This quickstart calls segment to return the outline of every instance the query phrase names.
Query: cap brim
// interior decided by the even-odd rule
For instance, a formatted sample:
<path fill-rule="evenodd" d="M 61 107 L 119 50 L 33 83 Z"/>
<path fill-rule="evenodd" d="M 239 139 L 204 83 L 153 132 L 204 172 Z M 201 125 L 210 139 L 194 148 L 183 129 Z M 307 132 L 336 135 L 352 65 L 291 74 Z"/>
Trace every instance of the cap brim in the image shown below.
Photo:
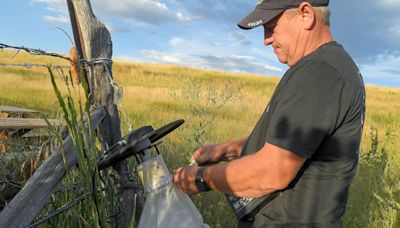
<path fill-rule="evenodd" d="M 254 10 L 237 24 L 241 29 L 246 29 L 246 30 L 254 28 L 264 24 L 268 22 L 284 11 L 284 9 L 276 9 L 272 10 L 260 9 L 257 8 Z"/>

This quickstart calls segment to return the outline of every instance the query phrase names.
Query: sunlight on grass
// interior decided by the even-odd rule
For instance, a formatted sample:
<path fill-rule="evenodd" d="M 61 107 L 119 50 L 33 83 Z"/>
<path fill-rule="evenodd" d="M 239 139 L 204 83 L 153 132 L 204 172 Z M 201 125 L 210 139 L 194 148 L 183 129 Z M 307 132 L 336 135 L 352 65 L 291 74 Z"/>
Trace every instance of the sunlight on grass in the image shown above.
<path fill-rule="evenodd" d="M 114 61 L 113 72 L 117 83 L 124 87 L 124 97 L 119 107 L 120 112 L 126 114 L 128 122 L 135 128 L 145 125 L 159 126 L 179 118 L 185 119 L 186 123 L 167 139 L 163 147 L 167 151 L 166 159 L 171 168 L 184 164 L 189 153 L 201 143 L 217 143 L 225 140 L 243 138 L 249 134 L 269 100 L 279 80 L 277 77 L 265 77 L 247 74 L 230 74 L 217 71 L 194 69 L 168 65 L 133 63 Z M 400 192 L 399 188 L 400 170 L 400 89 L 367 86 L 367 111 L 361 149 L 361 157 L 358 171 L 351 189 L 350 200 L 344 221 L 345 227 L 400 227 L 400 211 L 393 206 L 400 201 Z M 0 105 L 13 105 L 40 110 L 50 115 L 59 108 L 55 106 L 56 100 L 46 69 L 36 68 L 29 69 L 21 68 L 0 67 Z M 222 195 L 213 193 L 195 199 L 197 205 L 201 210 L 207 223 L 215 227 L 230 227 L 234 219 Z M 66 61 L 20 53 L 13 59 L 10 59 L 16 52 L 0 51 L 0 62 L 26 63 L 24 62 L 50 63 L 58 65 L 67 65 Z M 213 105 L 212 100 L 228 97 L 226 101 L 219 101 L 223 105 L 218 107 L 218 100 Z M 59 85 L 63 83 L 61 78 L 56 78 Z M 392 199 L 393 205 L 384 200 Z M 205 131 L 204 135 L 198 135 L 200 131 Z M 206 125 L 198 125 L 204 120 Z M 62 93 L 66 92 L 65 88 L 61 88 Z M 122 125 L 126 133 L 127 127 Z"/>

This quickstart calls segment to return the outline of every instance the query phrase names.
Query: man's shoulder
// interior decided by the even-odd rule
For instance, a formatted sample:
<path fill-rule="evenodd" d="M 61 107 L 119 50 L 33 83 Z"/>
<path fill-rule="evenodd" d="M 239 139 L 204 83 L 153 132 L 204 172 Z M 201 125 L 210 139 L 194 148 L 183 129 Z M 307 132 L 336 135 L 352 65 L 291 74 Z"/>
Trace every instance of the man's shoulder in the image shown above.
<path fill-rule="evenodd" d="M 339 43 L 332 41 L 321 46 L 315 51 L 301 60 L 301 61 L 290 69 L 287 73 L 294 79 L 290 79 L 296 84 L 300 81 L 306 80 L 310 82 L 314 80 L 318 81 L 329 80 L 335 80 L 353 84 L 354 83 L 358 84 L 359 80 L 359 69 L 351 57 Z"/>
<path fill-rule="evenodd" d="M 309 87 L 306 85 L 312 86 L 318 84 L 328 83 L 334 81 L 339 81 L 343 80 L 343 76 L 341 72 L 333 65 L 328 61 L 324 59 L 320 58 L 309 58 L 304 60 L 299 64 L 298 64 L 291 69 L 291 72 L 288 72 L 288 86 L 301 87 L 305 87 L 303 86 Z"/>
<path fill-rule="evenodd" d="M 344 49 L 342 45 L 341 45 L 335 41 L 330 42 L 323 45 L 314 52 L 310 57 L 310 61 L 322 63 L 322 62 L 330 66 L 343 76 L 357 75 L 359 71 L 354 61 L 348 52 Z"/>

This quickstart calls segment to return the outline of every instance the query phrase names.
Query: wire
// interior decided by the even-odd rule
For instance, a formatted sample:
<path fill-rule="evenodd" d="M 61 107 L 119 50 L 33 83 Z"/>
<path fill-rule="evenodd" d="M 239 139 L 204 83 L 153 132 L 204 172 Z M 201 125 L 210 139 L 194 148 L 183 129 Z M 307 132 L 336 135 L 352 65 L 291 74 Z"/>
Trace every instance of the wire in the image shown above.
<path fill-rule="evenodd" d="M 70 202 L 57 209 L 53 211 L 43 218 L 34 223 L 27 226 L 24 228 L 31 228 L 36 227 L 41 224 L 62 213 L 68 210 L 81 202 L 86 199 L 90 196 L 89 193 L 88 193 L 76 198 Z"/>
<path fill-rule="evenodd" d="M 11 66 L 12 67 L 24 67 L 29 69 L 33 67 L 44 67 L 48 68 L 48 67 L 56 69 L 63 68 L 70 68 L 69 66 L 61 65 L 47 65 L 43 64 L 27 63 L 18 64 L 8 63 L 0 63 L 0 66 L 5 67 Z"/>
<path fill-rule="evenodd" d="M 6 44 L 0 43 L 0 49 L 4 49 L 5 48 L 10 49 L 14 49 L 18 50 L 16 54 L 16 55 L 22 50 L 34 55 L 42 55 L 54 57 L 61 58 L 70 61 L 70 58 L 64 56 L 57 53 L 49 53 L 40 49 L 35 49 L 22 46 L 21 47 L 8 45 Z"/>

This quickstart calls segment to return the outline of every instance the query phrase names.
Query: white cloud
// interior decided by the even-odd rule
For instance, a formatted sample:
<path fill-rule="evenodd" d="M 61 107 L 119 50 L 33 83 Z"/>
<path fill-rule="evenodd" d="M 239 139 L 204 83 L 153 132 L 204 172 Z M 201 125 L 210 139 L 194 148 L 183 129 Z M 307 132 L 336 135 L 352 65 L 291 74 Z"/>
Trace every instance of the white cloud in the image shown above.
<path fill-rule="evenodd" d="M 114 24 L 109 23 L 105 23 L 106 28 L 112 33 L 125 33 L 130 32 L 130 29 L 126 27 L 116 26 L 112 25 Z"/>
<path fill-rule="evenodd" d="M 251 44 L 251 41 L 240 31 L 237 29 L 233 29 L 235 30 L 231 30 L 228 34 L 228 37 L 236 43 L 232 46 L 246 46 Z"/>
<path fill-rule="evenodd" d="M 68 19 L 67 17 L 63 15 L 59 15 L 58 17 L 48 16 L 43 16 L 44 20 L 49 21 L 47 22 L 58 23 L 62 23 L 66 24 L 70 23 L 69 17 Z"/>
<path fill-rule="evenodd" d="M 97 10 L 102 12 L 110 16 L 119 16 L 128 19 L 136 21 L 141 22 L 152 24 L 159 24 L 164 22 L 176 20 L 174 15 L 170 11 L 166 4 L 160 2 L 156 0 L 117 0 L 119 1 L 111 0 L 93 0 L 93 7 Z"/>
<path fill-rule="evenodd" d="M 108 16 L 121 17 L 124 21 L 131 20 L 140 24 L 152 24 L 156 25 L 170 22 L 191 21 L 193 18 L 180 12 L 174 12 L 164 3 L 158 0 L 92 0 L 91 3 L 93 10 L 96 15 L 101 14 L 104 16 Z M 68 17 L 68 8 L 65 0 L 30 0 L 31 3 L 41 3 L 47 5 L 46 9 L 51 12 L 61 13 Z"/>
<path fill-rule="evenodd" d="M 213 56 L 210 55 L 206 56 L 199 56 L 203 61 L 206 67 L 210 68 L 217 69 L 234 72 L 242 72 L 261 73 L 265 73 L 265 71 L 282 72 L 282 69 L 274 66 L 256 61 L 254 57 L 250 56 L 231 55 L 221 56 Z"/>
<path fill-rule="evenodd" d="M 391 53 L 383 53 L 375 56 L 371 58 L 371 63 L 365 64 L 360 64 L 360 70 L 364 77 L 365 81 L 378 81 L 385 82 L 389 86 L 400 86 L 400 68 L 397 66 L 400 66 L 400 52 L 395 52 Z M 395 84 L 389 84 L 393 82 Z"/>
<path fill-rule="evenodd" d="M 192 18 L 188 16 L 184 16 L 181 12 L 177 12 L 176 15 L 177 19 L 180 21 L 191 21 L 192 19 Z"/>
<path fill-rule="evenodd" d="M 400 9 L 400 0 L 382 0 L 381 2 L 379 1 L 378 0 L 377 4 L 381 4 L 384 8 L 391 9 Z"/>
<path fill-rule="evenodd" d="M 231 72 L 245 72 L 267 74 L 273 72 L 283 72 L 281 68 L 259 61 L 254 57 L 243 55 L 232 54 L 230 49 L 225 45 L 213 45 L 194 40 L 187 40 L 180 37 L 175 37 L 169 40 L 170 47 L 167 51 L 149 50 L 144 50 L 140 51 L 140 61 L 146 62 L 159 63 L 176 64 L 202 68 L 221 70 Z"/>
<path fill-rule="evenodd" d="M 179 0 L 179 6 L 184 8 L 191 13 L 191 17 L 200 18 L 203 20 L 208 20 L 214 23 L 226 23 L 233 24 L 238 21 L 244 16 L 252 10 L 253 10 L 256 5 L 256 1 L 231 0 L 230 1 L 218 0 L 202 0 L 198 1 L 194 0 Z"/>
<path fill-rule="evenodd" d="M 181 55 L 177 53 L 170 53 L 153 50 L 142 50 L 141 52 L 145 59 L 145 60 L 149 60 L 151 62 L 161 63 L 176 64 L 185 64 L 182 58 L 178 55 Z"/>
<path fill-rule="evenodd" d="M 69 14 L 68 13 L 68 10 L 66 1 L 64 0 L 30 0 L 31 3 L 42 3 L 47 5 L 46 9 L 49 11 L 54 12 L 62 13 L 65 15 Z"/>
<path fill-rule="evenodd" d="M 394 41 L 398 42 L 400 39 L 400 25 L 398 24 L 397 24 L 393 26 L 389 28 L 388 27 L 389 34 L 388 32 L 388 37 L 393 39 Z"/>
<path fill-rule="evenodd" d="M 183 38 L 177 37 L 173 37 L 173 38 L 169 40 L 169 42 L 170 46 L 174 47 L 178 47 L 185 44 L 185 40 Z"/>

